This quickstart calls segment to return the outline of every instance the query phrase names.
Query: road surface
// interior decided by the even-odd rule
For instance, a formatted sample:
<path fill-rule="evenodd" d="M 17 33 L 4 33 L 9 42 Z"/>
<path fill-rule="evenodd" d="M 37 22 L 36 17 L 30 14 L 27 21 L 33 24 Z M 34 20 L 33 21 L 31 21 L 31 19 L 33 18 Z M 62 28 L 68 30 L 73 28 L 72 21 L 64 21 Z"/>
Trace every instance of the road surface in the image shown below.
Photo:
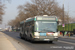
<path fill-rule="evenodd" d="M 71 39 L 59 38 L 60 39 L 56 42 L 55 40 L 53 43 L 44 42 L 40 42 L 32 43 L 29 41 L 25 41 L 25 40 L 20 38 L 19 33 L 20 32 L 2 32 L 9 36 L 18 41 L 18 43 L 21 43 L 22 44 L 25 49 L 26 47 L 26 50 L 75 50 L 75 40 Z"/>

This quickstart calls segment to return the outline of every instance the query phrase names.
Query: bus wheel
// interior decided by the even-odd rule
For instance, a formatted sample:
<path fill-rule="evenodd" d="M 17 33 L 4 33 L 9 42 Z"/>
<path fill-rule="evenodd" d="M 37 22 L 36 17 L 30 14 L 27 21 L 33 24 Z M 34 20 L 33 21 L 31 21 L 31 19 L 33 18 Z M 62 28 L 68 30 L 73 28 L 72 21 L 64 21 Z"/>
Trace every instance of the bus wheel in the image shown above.
<path fill-rule="evenodd" d="M 24 39 L 27 40 L 26 34 L 25 36 L 24 34 Z"/>
<path fill-rule="evenodd" d="M 33 43 L 34 43 L 33 37 L 30 41 Z"/>
<path fill-rule="evenodd" d="M 20 35 L 21 39 L 23 39 L 21 32 Z"/>
<path fill-rule="evenodd" d="M 20 38 L 23 39 L 23 37 Z"/>
<path fill-rule="evenodd" d="M 31 39 L 30 40 L 33 44 L 35 42 L 30 34 Z"/>

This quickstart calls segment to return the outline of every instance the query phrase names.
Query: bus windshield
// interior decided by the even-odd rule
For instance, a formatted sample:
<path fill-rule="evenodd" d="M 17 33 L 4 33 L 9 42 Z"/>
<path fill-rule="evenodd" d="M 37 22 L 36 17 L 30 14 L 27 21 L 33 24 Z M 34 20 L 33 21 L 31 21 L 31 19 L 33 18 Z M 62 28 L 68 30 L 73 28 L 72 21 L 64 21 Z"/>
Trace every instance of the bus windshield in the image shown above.
<path fill-rule="evenodd" d="M 36 21 L 35 24 L 35 30 L 39 32 L 56 32 L 57 30 L 57 22 L 44 21 Z"/>

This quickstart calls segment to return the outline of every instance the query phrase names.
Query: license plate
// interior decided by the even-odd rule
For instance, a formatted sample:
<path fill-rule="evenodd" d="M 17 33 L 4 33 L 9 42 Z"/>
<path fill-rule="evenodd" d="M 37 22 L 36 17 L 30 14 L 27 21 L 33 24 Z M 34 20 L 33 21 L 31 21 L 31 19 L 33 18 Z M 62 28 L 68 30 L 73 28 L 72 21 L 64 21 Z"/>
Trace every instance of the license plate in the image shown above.
<path fill-rule="evenodd" d="M 49 41 L 51 39 L 44 39 L 45 41 Z"/>

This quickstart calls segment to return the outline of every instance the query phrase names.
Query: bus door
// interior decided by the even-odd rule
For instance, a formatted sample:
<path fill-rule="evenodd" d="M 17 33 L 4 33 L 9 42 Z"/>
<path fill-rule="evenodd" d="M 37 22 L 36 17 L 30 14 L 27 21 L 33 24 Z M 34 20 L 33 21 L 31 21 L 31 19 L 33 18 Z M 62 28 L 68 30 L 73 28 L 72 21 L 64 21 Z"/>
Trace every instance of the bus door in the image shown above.
<path fill-rule="evenodd" d="M 20 27 L 20 31 L 23 36 L 23 23 Z"/>
<path fill-rule="evenodd" d="M 30 36 L 33 36 L 34 30 L 34 22 L 32 21 L 30 25 L 29 30 Z"/>

